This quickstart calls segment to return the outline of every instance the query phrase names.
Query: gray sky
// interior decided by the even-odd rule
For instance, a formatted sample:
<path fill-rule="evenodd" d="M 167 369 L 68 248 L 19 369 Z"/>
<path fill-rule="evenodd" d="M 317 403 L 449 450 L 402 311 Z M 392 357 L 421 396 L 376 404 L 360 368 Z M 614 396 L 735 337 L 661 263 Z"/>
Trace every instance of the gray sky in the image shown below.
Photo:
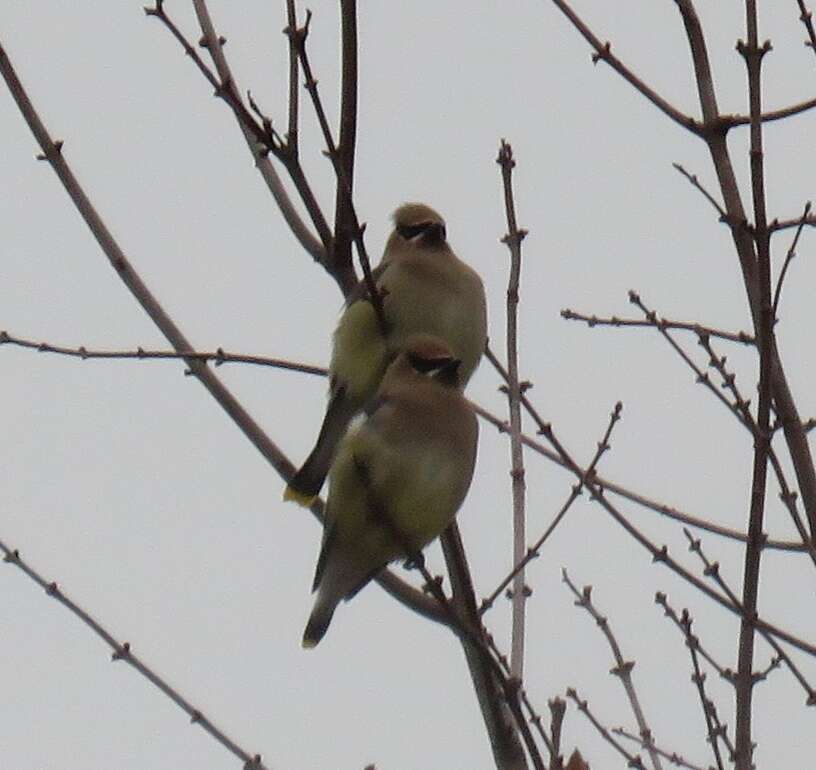
<path fill-rule="evenodd" d="M 371 254 L 379 254 L 396 204 L 423 199 L 444 213 L 452 245 L 486 280 L 493 347 L 504 358 L 504 306 L 508 264 L 497 152 L 501 136 L 514 144 L 519 222 L 526 228 L 520 316 L 522 374 L 536 385 L 529 395 L 578 459 L 588 463 L 617 399 L 625 411 L 600 470 L 605 476 L 720 524 L 742 528 L 747 518 L 752 450 L 748 436 L 653 332 L 589 329 L 560 319 L 560 308 L 632 316 L 625 292 L 634 287 L 661 315 L 749 331 L 747 306 L 728 232 L 702 197 L 670 167 L 679 161 L 714 192 L 715 180 L 703 145 L 672 124 L 603 65 L 591 66 L 589 49 L 551 4 L 539 3 L 360 3 L 361 77 L 356 201 Z M 492 761 L 461 650 L 450 634 L 412 615 L 373 585 L 338 611 L 329 635 L 314 653 L 299 648 L 320 532 L 311 516 L 281 501 L 283 483 L 201 387 L 175 362 L 80 362 L 3 346 L 0 385 L 5 441 L 0 444 L 0 536 L 135 650 L 231 736 L 274 768 L 490 768 Z M 64 154 L 140 274 L 195 345 L 325 363 L 342 297 L 288 233 L 229 113 L 163 28 L 134 3 L 5 1 L 0 8 L 0 37 L 52 135 L 65 139 Z M 574 685 L 608 727 L 632 724 L 607 646 L 560 581 L 562 565 L 579 586 L 590 582 L 629 659 L 658 743 L 698 764 L 711 763 L 683 641 L 652 602 L 656 589 L 692 611 L 700 638 L 723 665 L 735 667 L 737 622 L 651 560 L 598 506 L 577 504 L 531 569 L 526 688 L 542 715 L 548 699 Z M 123 664 L 111 665 L 105 645 L 20 573 L 0 569 L 3 764 L 14 770 L 220 768 L 238 764 L 155 689 Z M 0 328 L 23 337 L 91 348 L 166 347 L 166 343 L 118 280 L 46 164 L 35 163 L 36 145 L 3 87 L 0 225 Z M 674 3 L 575 3 L 599 36 L 680 109 L 698 114 L 688 54 Z M 286 59 L 284 11 L 273 2 L 210 3 L 235 74 L 282 127 L 285 123 Z M 483 424 L 476 478 L 459 520 L 480 596 L 487 595 L 511 567 L 508 444 Z M 325 381 L 263 368 L 223 366 L 217 372 L 293 462 L 304 458 L 323 416 Z M 800 767 L 812 753 L 813 718 L 787 671 L 777 671 L 756 692 L 757 766 Z M 815 414 L 816 376 L 806 344 L 816 319 L 812 233 L 805 233 L 784 292 L 778 336 L 802 416 Z M 768 197 L 770 216 L 795 217 L 813 193 L 812 115 L 766 129 Z M 761 18 L 761 36 L 775 43 L 764 70 L 768 108 L 812 97 L 815 61 L 791 1 Z M 766 555 L 759 611 L 807 639 L 816 639 L 812 573 L 802 556 Z M 701 2 L 723 112 L 746 112 L 744 67 L 733 46 L 744 28 L 741 4 Z M 569 494 L 572 478 L 537 455 L 526 453 L 530 539 L 538 536 Z M 334 120 L 338 63 L 336 4 L 316 2 L 309 47 L 323 96 Z M 301 136 L 304 165 L 327 211 L 333 203 L 332 178 L 306 101 Z M 579 746 L 595 767 L 623 766 L 572 708 L 565 724 L 565 747 Z M 625 504 L 631 519 L 696 571 L 680 528 Z M 507 411 L 494 371 L 483 363 L 468 395 L 499 415 Z M 710 534 L 703 543 L 735 588 L 741 584 L 741 552 Z M 720 344 L 746 394 L 753 394 L 755 365 L 748 351 Z M 773 537 L 795 536 L 771 483 L 766 521 Z M 747 129 L 732 132 L 731 147 L 747 205 Z M 487 622 L 507 650 L 509 608 L 501 601 Z M 711 674 L 710 691 L 731 726 L 731 689 Z M 188 4 L 166 3 L 189 35 L 198 37 Z M 789 233 L 773 240 L 777 271 L 790 242 Z M 816 661 L 797 658 L 814 683 Z M 435 570 L 443 564 L 436 545 L 428 554 Z M 702 363 L 694 337 L 685 345 Z M 760 642 L 758 666 L 771 657 Z"/>

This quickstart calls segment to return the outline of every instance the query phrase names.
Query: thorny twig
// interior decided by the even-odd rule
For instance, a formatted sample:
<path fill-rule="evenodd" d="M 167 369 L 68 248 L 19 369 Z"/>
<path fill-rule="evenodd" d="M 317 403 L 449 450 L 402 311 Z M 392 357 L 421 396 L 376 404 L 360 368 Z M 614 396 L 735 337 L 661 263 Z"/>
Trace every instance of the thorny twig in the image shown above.
<path fill-rule="evenodd" d="M 805 43 L 805 45 L 810 47 L 816 55 L 816 31 L 813 24 L 812 13 L 805 5 L 804 0 L 796 0 L 800 11 L 800 19 L 805 27 L 809 38 Z"/>
<path fill-rule="evenodd" d="M 601 505 L 614 520 L 620 526 L 640 545 L 651 554 L 653 561 L 663 564 L 699 591 L 736 615 L 742 615 L 742 608 L 728 597 L 714 590 L 670 556 L 666 545 L 658 547 L 629 521 L 603 494 L 603 488 L 594 480 L 586 480 L 586 484 L 592 494 L 591 499 Z M 554 432 L 551 424 L 543 420 L 527 397 L 522 395 L 521 403 L 538 426 L 539 433 L 549 441 L 560 460 L 560 464 L 580 479 L 584 477 L 584 472 L 571 456 Z M 757 616 L 752 621 L 756 628 L 816 657 L 816 646 Z M 507 373 L 495 357 L 491 355 L 488 347 L 486 355 L 501 376 L 506 381 Z"/>
<path fill-rule="evenodd" d="M 84 346 L 72 347 L 56 345 L 46 342 L 38 342 L 12 335 L 5 331 L 0 331 L 0 344 L 24 348 L 43 353 L 57 354 L 84 360 L 193 360 L 203 362 L 211 362 L 218 366 L 229 363 L 236 363 L 256 365 L 295 371 L 311 375 L 326 376 L 328 372 L 327 368 L 282 359 L 226 352 L 221 346 L 212 352 L 191 351 L 184 353 L 167 350 L 153 350 L 140 347 L 134 350 L 105 350 L 89 349 Z"/>
<path fill-rule="evenodd" d="M 366 288 L 376 314 L 379 327 L 382 334 L 387 335 L 389 328 L 383 309 L 382 299 L 373 277 L 364 241 L 364 227 L 360 224 L 352 199 L 352 183 L 336 147 L 324 108 L 318 92 L 318 82 L 314 76 L 306 49 L 306 45 L 312 13 L 308 10 L 304 26 L 298 29 L 294 39 L 304 77 L 304 85 L 311 97 L 327 150 L 327 154 L 334 168 L 337 180 L 338 194 L 344 202 L 343 207 L 347 213 L 352 239 L 356 246 Z M 335 257 L 332 249 L 332 263 Z"/>
<path fill-rule="evenodd" d="M 147 663 L 133 652 L 130 643 L 117 641 L 113 634 L 89 613 L 72 600 L 56 582 L 49 581 L 21 557 L 19 551 L 8 546 L 0 540 L 0 550 L 4 554 L 3 561 L 17 568 L 30 579 L 44 589 L 47 595 L 61 604 L 88 627 L 112 649 L 112 661 L 124 661 L 140 674 L 172 701 L 189 716 L 192 724 L 197 724 L 206 732 L 231 753 L 243 762 L 245 770 L 267 770 L 267 766 L 263 763 L 259 754 L 252 754 L 244 749 L 216 725 L 159 674 Z"/>
<path fill-rule="evenodd" d="M 675 752 L 669 752 L 645 741 L 640 737 L 629 732 L 622 727 L 617 727 L 610 730 L 613 734 L 618 735 L 639 744 L 641 748 L 645 748 L 650 745 L 653 750 L 659 755 L 674 765 L 689 770 L 713 770 L 710 768 L 706 769 L 691 763 Z"/>
<path fill-rule="evenodd" d="M 71 347 L 21 338 L 0 330 L 0 345 L 6 344 L 45 353 L 63 355 L 83 360 L 102 359 L 121 360 L 186 360 L 212 361 L 216 365 L 228 363 L 240 363 L 295 370 L 304 373 L 320 376 L 327 376 L 326 368 L 280 359 L 228 352 L 220 348 L 212 352 L 194 351 L 183 353 L 147 349 L 139 347 L 134 350 L 105 351 L 88 348 L 84 346 Z M 745 535 L 649 498 L 594 473 L 595 482 L 604 490 L 620 496 L 645 508 L 686 524 L 732 540 L 744 542 Z M 531 450 L 564 468 L 564 463 L 557 454 L 523 432 L 520 440 Z M 495 427 L 502 433 L 510 433 L 509 425 L 477 404 L 470 402 L 479 417 Z M 796 542 L 768 539 L 765 548 L 790 552 L 807 552 L 808 547 Z M 779 496 L 795 506 L 796 493 L 783 491 Z"/>
<path fill-rule="evenodd" d="M 587 700 L 582 700 L 574 688 L 568 687 L 566 691 L 566 696 L 573 701 L 578 709 L 590 722 L 599 734 L 619 753 L 627 760 L 627 767 L 639 770 L 646 770 L 646 769 L 639 755 L 632 754 L 625 749 L 619 741 L 615 740 L 611 733 L 592 713 L 589 708 Z"/>
<path fill-rule="evenodd" d="M 693 668 L 692 680 L 698 693 L 706 725 L 708 740 L 712 748 L 718 770 L 724 770 L 724 765 L 718 742 L 722 741 L 729 753 L 729 757 L 733 757 L 733 746 L 727 734 L 727 726 L 721 722 L 714 702 L 708 697 L 705 687 L 706 675 L 702 670 L 698 656 L 698 652 L 723 676 L 725 671 L 705 653 L 700 646 L 698 637 L 692 633 L 692 623 L 690 615 L 684 609 L 682 620 L 678 618 L 675 612 L 668 602 L 666 595 L 661 592 L 656 592 L 655 602 L 663 607 L 665 614 L 674 621 L 683 634 L 691 657 Z"/>
<path fill-rule="evenodd" d="M 507 391 L 510 428 L 512 497 L 513 515 L 513 563 L 518 566 L 513 577 L 512 603 L 511 673 L 520 679 L 523 675 L 525 616 L 525 603 L 530 591 L 525 584 L 524 566 L 523 562 L 526 538 L 526 522 L 525 499 L 526 487 L 521 434 L 521 385 L 519 379 L 518 352 L 518 310 L 521 264 L 521 244 L 528 231 L 518 228 L 513 196 L 512 175 L 515 162 L 510 144 L 502 140 L 497 159 L 502 174 L 505 208 L 508 231 L 502 240 L 508 247 L 510 254 L 510 270 L 507 294 L 507 323 L 506 338 L 508 369 Z"/>
<path fill-rule="evenodd" d="M 591 598 L 592 586 L 585 586 L 581 592 L 571 581 L 566 570 L 562 568 L 562 579 L 568 586 L 576 598 L 575 605 L 586 610 L 595 621 L 607 640 L 615 660 L 615 665 L 609 672 L 618 677 L 625 691 L 631 708 L 636 720 L 641 738 L 650 756 L 653 770 L 661 770 L 662 766 L 659 753 L 656 749 L 651 730 L 647 722 L 637 694 L 631 674 L 636 662 L 624 660 L 619 644 L 611 629 L 607 618 L 600 613 L 593 604 Z"/>
<path fill-rule="evenodd" d="M 812 652 L 806 648 L 813 646 L 797 639 L 789 634 L 782 635 L 770 633 L 767 624 L 763 622 L 755 615 L 753 625 L 779 658 L 784 662 L 806 693 L 806 706 L 816 706 L 816 691 L 808 682 L 790 657 L 779 644 L 777 637 L 812 655 L 816 655 L 816 649 Z M 704 566 L 703 574 L 713 580 L 723 592 L 738 608 L 740 616 L 745 617 L 745 612 L 739 599 L 721 575 L 718 562 L 712 562 L 706 555 L 702 548 L 702 541 L 698 538 L 694 538 L 688 530 L 684 528 L 684 533 L 689 543 L 689 551 L 696 554 Z M 755 679 L 756 674 L 752 672 L 751 677 Z"/>
<path fill-rule="evenodd" d="M 216 96 L 224 100 L 232 110 L 260 172 L 290 229 L 303 247 L 317 261 L 323 263 L 331 241 L 331 234 L 297 158 L 297 152 L 290 152 L 287 143 L 273 130 L 271 122 L 262 120 L 260 125 L 243 104 L 234 79 L 222 51 L 225 40 L 215 33 L 205 3 L 201 0 L 195 0 L 194 6 L 204 33 L 201 44 L 209 50 L 217 70 L 217 75 L 206 65 L 195 47 L 183 34 L 165 11 L 163 1 L 144 8 L 146 14 L 159 20 L 168 30 L 212 87 Z M 284 164 L 320 237 L 316 239 L 303 222 L 291 202 L 276 171 L 266 156 L 270 152 Z"/>
<path fill-rule="evenodd" d="M 491 608 L 497 598 L 511 582 L 519 570 L 523 569 L 528 563 L 539 556 L 543 545 L 564 517 L 571 506 L 582 493 L 585 481 L 581 480 L 571 488 L 569 496 L 553 520 L 541 536 L 533 545 L 529 547 L 524 555 L 514 566 L 508 575 L 503 579 L 489 596 L 482 601 L 479 611 L 481 615 Z M 597 480 L 597 466 L 603 454 L 610 449 L 609 441 L 614 427 L 619 420 L 622 410 L 622 403 L 618 401 L 610 415 L 610 419 L 604 434 L 588 467 L 585 472 L 585 478 Z"/>
<path fill-rule="evenodd" d="M 560 314 L 562 318 L 586 323 L 591 329 L 597 326 L 653 328 L 659 326 L 665 329 L 679 330 L 692 332 L 698 335 L 702 334 L 721 339 L 746 345 L 753 345 L 755 341 L 753 337 L 745 332 L 730 332 L 701 325 L 697 323 L 672 320 L 663 318 L 653 320 L 649 318 L 641 319 L 620 318 L 616 316 L 604 317 L 583 314 L 568 308 L 562 310 Z"/>

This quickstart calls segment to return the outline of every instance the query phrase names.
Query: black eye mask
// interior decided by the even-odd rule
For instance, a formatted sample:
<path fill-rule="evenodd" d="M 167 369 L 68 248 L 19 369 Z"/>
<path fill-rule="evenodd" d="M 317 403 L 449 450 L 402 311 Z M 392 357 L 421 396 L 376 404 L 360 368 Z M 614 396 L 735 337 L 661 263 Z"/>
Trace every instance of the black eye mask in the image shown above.
<path fill-rule="evenodd" d="M 452 359 L 448 358 L 424 358 L 418 355 L 412 353 L 408 353 L 408 359 L 413 369 L 421 373 L 426 374 L 440 369 L 446 366 Z"/>
<path fill-rule="evenodd" d="M 410 240 L 420 236 L 432 234 L 437 237 L 431 239 L 444 241 L 446 234 L 444 226 L 433 222 L 423 222 L 415 225 L 399 225 L 396 229 L 400 236 L 406 240 Z"/>

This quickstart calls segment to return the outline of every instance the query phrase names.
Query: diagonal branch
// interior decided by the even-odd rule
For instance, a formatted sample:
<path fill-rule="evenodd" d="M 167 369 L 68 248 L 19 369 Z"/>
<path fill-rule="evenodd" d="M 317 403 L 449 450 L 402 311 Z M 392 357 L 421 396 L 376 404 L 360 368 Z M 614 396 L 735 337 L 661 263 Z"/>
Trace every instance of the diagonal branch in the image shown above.
<path fill-rule="evenodd" d="M 74 175 L 62 154 L 62 143 L 55 143 L 37 114 L 1 44 L 0 47 L 0 70 L 19 109 L 41 147 L 44 157 L 50 164 L 66 191 L 121 280 L 176 351 L 183 356 L 192 374 L 197 378 L 251 442 L 284 480 L 289 480 L 295 472 L 293 464 L 261 428 L 209 367 L 203 362 L 184 355 L 195 352 L 193 347 L 142 280 L 100 217 Z M 438 621 L 442 619 L 435 602 L 386 570 L 378 576 L 377 582 L 394 597 L 423 616 Z M 322 504 L 316 503 L 311 510 L 322 521 Z"/>
<path fill-rule="evenodd" d="M 804 0 L 796 0 L 800 11 L 800 19 L 805 27 L 808 37 L 808 41 L 806 41 L 805 45 L 810 47 L 816 55 L 816 31 L 814 28 L 812 17 L 812 13 L 805 5 Z"/>
<path fill-rule="evenodd" d="M 628 67 L 612 53 L 611 44 L 607 42 L 602 42 L 580 18 L 565 0 L 553 0 L 553 2 L 596 52 L 592 55 L 593 64 L 602 60 L 628 82 L 649 101 L 674 122 L 693 133 L 697 133 L 701 130 L 699 124 L 692 118 L 686 115 L 672 105 L 657 92 L 640 78 Z"/>
<path fill-rule="evenodd" d="M 30 579 L 44 589 L 47 595 L 57 601 L 88 627 L 112 649 L 112 661 L 124 661 L 140 674 L 172 701 L 189 716 L 192 724 L 197 724 L 226 749 L 243 762 L 245 770 L 267 770 L 267 766 L 263 763 L 259 754 L 251 754 L 239 745 L 171 685 L 147 663 L 133 652 L 128 642 L 120 642 L 90 613 L 82 608 L 63 591 L 56 582 L 49 581 L 23 559 L 18 550 L 10 548 L 0 539 L 0 550 L 4 554 L 3 561 L 17 568 Z"/>
<path fill-rule="evenodd" d="M 774 324 L 778 319 L 778 311 L 782 288 L 787 272 L 789 266 L 796 254 L 796 248 L 804 227 L 808 219 L 812 204 L 808 200 L 805 205 L 803 213 L 795 232 L 792 242 L 787 252 L 785 260 L 777 282 L 772 305 L 772 317 Z"/>
<path fill-rule="evenodd" d="M 224 99 L 233 111 L 258 169 L 291 231 L 306 251 L 318 262 L 324 259 L 326 240 L 330 235 L 304 179 L 296 179 L 293 175 L 293 181 L 310 214 L 323 242 L 317 240 L 302 220 L 292 204 L 280 178 L 271 163 L 261 143 L 262 134 L 243 106 L 230 70 L 222 51 L 223 39 L 216 35 L 208 16 L 206 6 L 201 3 L 206 25 L 211 34 L 205 34 L 203 44 L 210 52 L 218 72 L 218 77 L 207 67 L 192 44 L 184 36 L 166 12 L 163 0 L 152 7 L 145 7 L 145 13 L 158 19 L 170 32 L 214 89 L 216 95 Z"/>
<path fill-rule="evenodd" d="M 624 660 L 619 644 L 611 628 L 607 617 L 601 614 L 594 605 L 591 598 L 592 586 L 586 586 L 580 592 L 569 577 L 566 569 L 562 568 L 562 579 L 568 586 L 575 597 L 575 605 L 584 609 L 593 618 L 605 637 L 615 660 L 615 666 L 610 670 L 611 674 L 617 676 L 621 682 L 638 726 L 639 735 L 651 758 L 653 770 L 662 770 L 662 765 L 659 753 L 655 746 L 652 731 L 648 724 L 637 694 L 631 674 L 636 662 Z"/>

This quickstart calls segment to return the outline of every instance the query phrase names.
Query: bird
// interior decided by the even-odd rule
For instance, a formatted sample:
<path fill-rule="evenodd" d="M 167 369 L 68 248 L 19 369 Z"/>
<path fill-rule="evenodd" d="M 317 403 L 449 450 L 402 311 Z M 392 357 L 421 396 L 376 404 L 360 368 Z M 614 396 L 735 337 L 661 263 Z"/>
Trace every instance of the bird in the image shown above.
<path fill-rule="evenodd" d="M 366 416 L 343 437 L 331 467 L 324 533 L 312 588 L 317 595 L 302 640 L 303 648 L 315 647 L 327 631 L 339 601 L 352 598 L 388 563 L 403 556 L 415 562 L 424 546 L 441 534 L 453 520 L 470 488 L 477 452 L 478 427 L 475 412 L 460 390 L 461 363 L 444 340 L 425 334 L 412 335 L 387 369 L 378 392 L 366 409 Z"/>
<path fill-rule="evenodd" d="M 386 329 L 384 334 L 363 280 L 350 293 L 334 334 L 330 370 L 329 404 L 314 448 L 290 481 L 283 496 L 308 507 L 320 492 L 338 444 L 351 421 L 375 394 L 389 363 L 411 335 L 421 333 L 436 336 L 448 344 L 459 363 L 459 386 L 463 389 L 477 367 L 487 342 L 486 300 L 483 284 L 477 272 L 457 257 L 447 242 L 445 222 L 437 212 L 424 203 L 405 203 L 393 213 L 394 229 L 387 241 L 381 260 L 372 273 L 382 304 Z"/>

